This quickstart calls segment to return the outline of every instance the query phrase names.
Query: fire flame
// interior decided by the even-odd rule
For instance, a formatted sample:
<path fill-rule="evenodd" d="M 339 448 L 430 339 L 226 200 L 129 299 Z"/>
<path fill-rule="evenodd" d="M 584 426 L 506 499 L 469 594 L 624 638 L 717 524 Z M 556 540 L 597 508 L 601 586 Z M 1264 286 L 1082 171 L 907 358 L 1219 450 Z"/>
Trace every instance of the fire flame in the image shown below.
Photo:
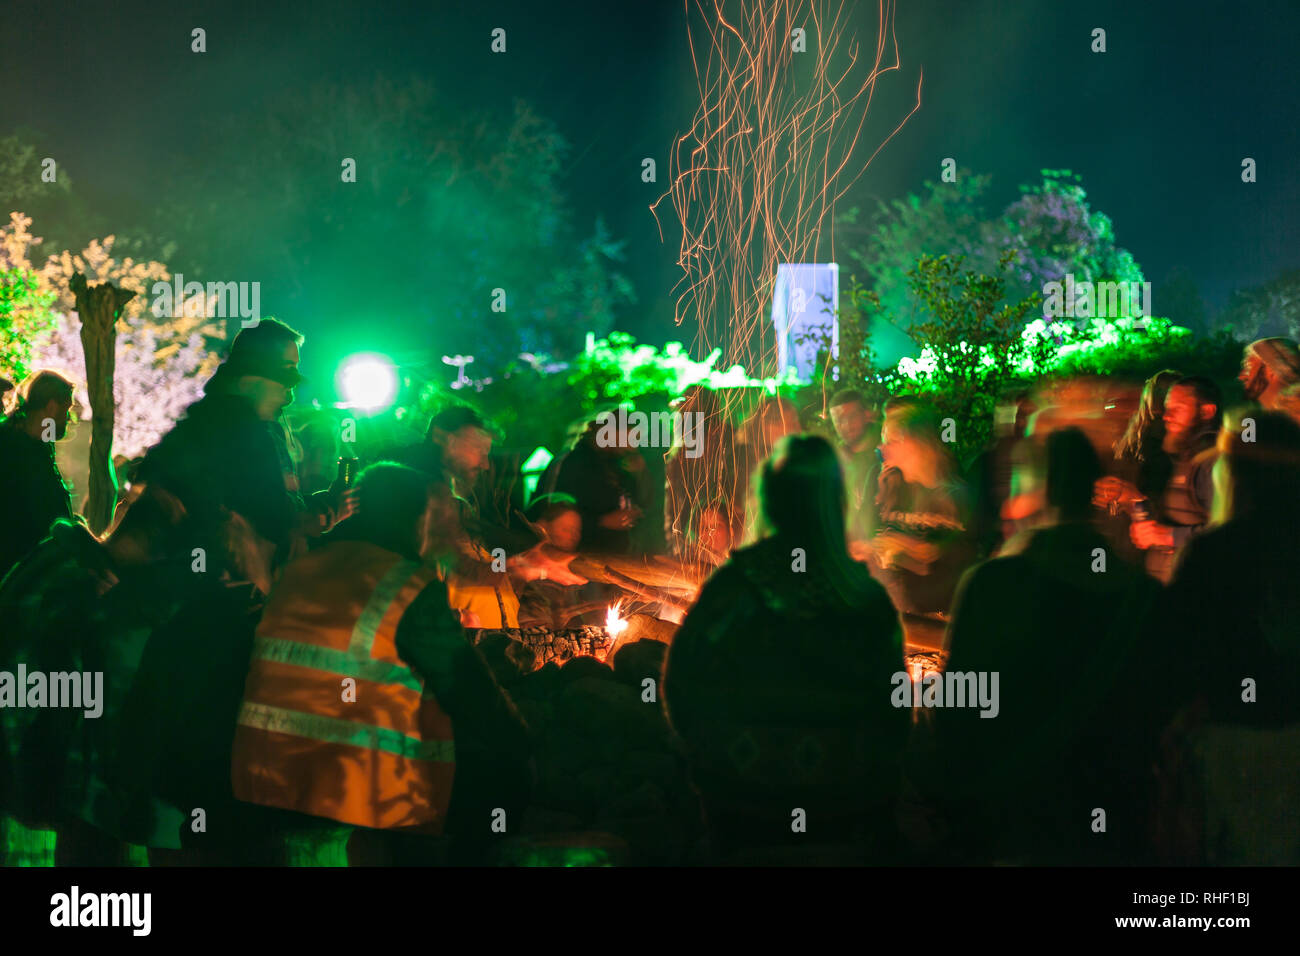
<path fill-rule="evenodd" d="M 607 609 L 605 628 L 611 643 L 627 629 L 629 621 L 620 616 L 621 602 L 617 602 Z"/>

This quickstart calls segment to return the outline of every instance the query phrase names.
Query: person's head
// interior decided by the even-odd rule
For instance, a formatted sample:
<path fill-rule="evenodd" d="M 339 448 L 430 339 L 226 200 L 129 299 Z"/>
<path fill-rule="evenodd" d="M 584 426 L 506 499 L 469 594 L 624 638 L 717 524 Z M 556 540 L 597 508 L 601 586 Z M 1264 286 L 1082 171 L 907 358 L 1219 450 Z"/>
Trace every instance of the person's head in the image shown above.
<path fill-rule="evenodd" d="M 576 552 L 580 545 L 583 526 L 581 514 L 577 508 L 575 499 L 568 495 L 560 493 L 554 493 L 541 497 L 529 507 L 529 518 L 543 530 L 549 543 L 560 550 L 567 552 Z"/>
<path fill-rule="evenodd" d="M 729 502 L 723 497 L 697 503 L 692 512 L 689 535 L 699 552 L 712 558 L 719 563 L 729 555 L 739 534 L 739 529 L 735 524 L 733 510 Z"/>
<path fill-rule="evenodd" d="M 1187 376 L 1180 379 L 1170 387 L 1166 396 L 1162 419 L 1165 427 L 1164 447 L 1167 452 L 1176 452 L 1182 449 L 1195 434 L 1208 426 L 1217 425 L 1220 418 L 1222 401 L 1218 387 L 1209 379 L 1198 376 Z"/>
<path fill-rule="evenodd" d="M 842 444 L 850 448 L 861 441 L 874 421 L 876 416 L 863 395 L 855 389 L 843 389 L 835 394 L 830 401 L 829 406 L 830 417 L 836 434 Z"/>
<path fill-rule="evenodd" d="M 1216 522 L 1245 519 L 1255 519 L 1271 523 L 1276 537 L 1285 538 L 1300 515 L 1300 425 L 1283 413 L 1256 409 L 1239 409 L 1226 416 L 1216 444 L 1219 454 L 1214 466 L 1215 494 L 1213 517 Z"/>
<path fill-rule="evenodd" d="M 803 547 L 839 554 L 846 553 L 845 536 L 845 488 L 840 464 L 832 447 L 824 438 L 812 435 L 790 435 L 780 440 L 776 448 L 761 468 L 759 490 L 762 517 L 769 530 L 779 536 L 806 543 Z"/>
<path fill-rule="evenodd" d="M 224 392 L 241 395 L 251 403 L 260 419 L 266 421 L 275 420 L 284 408 L 294 401 L 294 388 L 304 380 L 298 370 L 303 335 L 274 318 L 265 318 L 239 332 L 233 341 L 229 355 L 207 386 L 208 393 Z"/>
<path fill-rule="evenodd" d="M 1238 378 L 1248 399 L 1258 402 L 1266 393 L 1274 392 L 1300 381 L 1300 352 L 1292 341 L 1278 336 L 1254 341 L 1244 349 L 1241 369 Z"/>
<path fill-rule="evenodd" d="M 1063 522 L 1086 521 L 1091 517 L 1094 484 L 1102 477 L 1103 471 L 1095 449 L 1085 434 L 1078 428 L 1068 427 L 1051 432 L 1046 439 L 1046 495 L 1048 505 L 1056 509 L 1058 520 Z"/>
<path fill-rule="evenodd" d="M 410 560 L 417 560 L 425 549 L 430 533 L 430 524 L 436 520 L 438 500 L 428 476 L 414 469 L 392 462 L 378 462 L 363 469 L 357 478 L 353 491 L 354 513 L 338 525 L 334 534 L 338 539 L 365 541 L 401 555 Z"/>
<path fill-rule="evenodd" d="M 70 381 L 53 371 L 41 371 L 29 380 L 20 399 L 19 409 L 26 423 L 27 428 L 36 438 L 53 433 L 54 440 L 62 440 L 66 434 L 74 402 L 74 386 Z"/>
<path fill-rule="evenodd" d="M 459 405 L 449 407 L 436 414 L 430 422 L 426 437 L 442 449 L 444 463 L 457 480 L 471 487 L 482 472 L 488 468 L 493 437 L 480 413 L 467 406 Z"/>
<path fill-rule="evenodd" d="M 790 400 L 779 396 L 773 396 L 763 400 L 748 422 L 748 441 L 755 444 L 762 449 L 773 449 L 782 437 L 800 432 L 801 428 L 797 409 Z"/>
<path fill-rule="evenodd" d="M 940 438 L 940 420 L 932 408 L 914 399 L 901 397 L 890 400 L 886 405 L 881 437 L 880 453 L 882 462 L 887 467 L 897 469 L 909 483 L 932 484 L 941 481 L 952 472 L 952 460 L 950 451 Z"/>
<path fill-rule="evenodd" d="M 1164 369 L 1149 377 L 1144 383 L 1138 407 L 1129 420 L 1124 434 L 1114 446 L 1117 459 L 1128 454 L 1141 459 L 1143 442 L 1156 438 L 1163 439 L 1164 431 L 1163 419 L 1166 400 L 1170 387 L 1185 376 L 1175 370 Z"/>

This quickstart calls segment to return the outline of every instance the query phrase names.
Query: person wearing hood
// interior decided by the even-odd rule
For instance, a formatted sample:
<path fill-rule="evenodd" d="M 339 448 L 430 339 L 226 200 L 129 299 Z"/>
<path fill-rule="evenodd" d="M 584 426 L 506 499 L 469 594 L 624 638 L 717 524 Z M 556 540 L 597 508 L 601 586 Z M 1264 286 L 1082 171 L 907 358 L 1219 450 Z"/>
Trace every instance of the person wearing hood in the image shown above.
<path fill-rule="evenodd" d="M 1067 427 L 1048 435 L 1043 455 L 1028 465 L 1046 470 L 1047 525 L 1023 534 L 1013 553 L 986 561 L 965 573 L 959 586 L 949 630 L 950 655 L 944 675 L 997 675 L 994 710 L 954 707 L 935 711 L 940 760 L 931 760 L 922 786 L 948 805 L 949 820 L 959 837 L 954 851 L 968 859 L 1078 863 L 1096 848 L 1123 858 L 1142 852 L 1143 762 L 1154 746 L 1144 693 L 1132 691 L 1142 658 L 1138 645 L 1160 589 L 1141 570 L 1122 561 L 1093 524 L 1092 487 L 1103 471 L 1094 448 L 1081 430 Z M 1110 838 L 1090 847 L 1089 810 L 1108 807 Z"/>

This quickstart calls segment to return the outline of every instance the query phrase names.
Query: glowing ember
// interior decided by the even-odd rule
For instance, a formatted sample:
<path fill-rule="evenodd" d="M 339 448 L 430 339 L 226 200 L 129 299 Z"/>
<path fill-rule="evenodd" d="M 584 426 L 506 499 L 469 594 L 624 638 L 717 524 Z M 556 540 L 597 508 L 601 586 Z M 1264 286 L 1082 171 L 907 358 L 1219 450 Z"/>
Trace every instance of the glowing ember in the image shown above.
<path fill-rule="evenodd" d="M 617 602 L 608 608 L 606 618 L 606 631 L 611 643 L 628 628 L 628 621 L 620 616 L 621 602 Z"/>

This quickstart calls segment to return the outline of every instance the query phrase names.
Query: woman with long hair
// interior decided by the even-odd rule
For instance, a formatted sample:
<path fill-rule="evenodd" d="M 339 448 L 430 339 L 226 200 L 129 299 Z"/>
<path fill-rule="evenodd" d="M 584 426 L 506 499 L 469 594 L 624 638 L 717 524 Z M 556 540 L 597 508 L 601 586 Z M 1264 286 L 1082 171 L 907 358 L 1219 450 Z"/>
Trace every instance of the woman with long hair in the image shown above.
<path fill-rule="evenodd" d="M 779 858 L 812 861 L 881 859 L 892 827 L 889 810 L 907 716 L 890 704 L 891 676 L 903 670 L 897 618 L 882 588 L 848 554 L 845 539 L 845 492 L 839 463 L 832 447 L 821 437 L 796 435 L 783 438 L 762 468 L 758 491 L 765 538 L 738 551 L 710 578 L 673 641 L 667 658 L 663 689 L 670 720 L 685 745 L 719 856 L 730 861 L 756 860 L 758 850 L 789 855 L 792 845 L 817 843 L 824 856 Z M 820 839 L 805 841 L 791 825 L 791 807 L 819 820 Z"/>

